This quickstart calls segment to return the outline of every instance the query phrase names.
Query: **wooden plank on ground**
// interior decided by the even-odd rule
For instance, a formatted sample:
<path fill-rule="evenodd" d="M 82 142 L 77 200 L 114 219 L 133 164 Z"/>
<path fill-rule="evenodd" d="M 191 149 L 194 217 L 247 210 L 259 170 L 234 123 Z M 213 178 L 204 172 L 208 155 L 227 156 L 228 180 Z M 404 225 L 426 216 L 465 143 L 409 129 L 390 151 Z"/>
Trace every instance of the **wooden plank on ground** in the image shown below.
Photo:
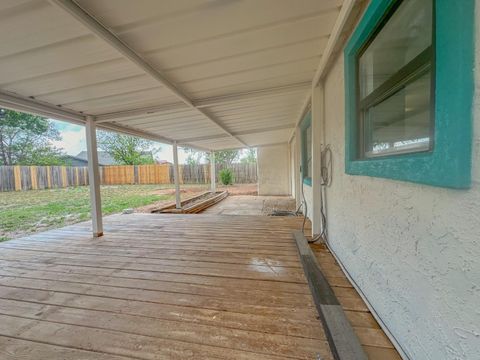
<path fill-rule="evenodd" d="M 359 339 L 361 344 L 369 359 L 374 360 L 400 360 L 401 358 L 398 352 L 395 350 L 393 345 L 384 332 L 380 327 L 361 298 L 349 282 L 327 246 L 324 244 L 315 243 L 310 246 L 315 255 L 320 267 L 325 273 L 326 277 L 330 284 L 344 310 L 347 317 Z M 333 283 L 331 279 L 335 279 Z"/>
<path fill-rule="evenodd" d="M 343 310 L 339 302 L 325 277 L 321 271 L 314 255 L 308 244 L 307 240 L 301 231 L 294 231 L 294 235 L 296 242 L 299 254 L 314 300 L 315 305 L 322 320 L 323 326 L 333 354 L 334 358 L 338 360 L 367 360 L 367 356 L 364 351 L 359 340 L 347 319 Z"/>

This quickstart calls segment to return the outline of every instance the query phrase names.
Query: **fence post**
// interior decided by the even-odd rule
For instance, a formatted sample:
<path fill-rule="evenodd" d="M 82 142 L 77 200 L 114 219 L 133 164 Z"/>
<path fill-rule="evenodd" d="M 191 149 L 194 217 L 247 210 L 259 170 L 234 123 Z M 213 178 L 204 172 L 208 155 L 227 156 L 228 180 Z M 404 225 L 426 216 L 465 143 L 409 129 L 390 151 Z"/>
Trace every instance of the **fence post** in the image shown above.
<path fill-rule="evenodd" d="M 61 169 L 62 186 L 63 187 L 67 187 L 68 185 L 67 171 L 65 166 L 62 166 Z"/>
<path fill-rule="evenodd" d="M 15 166 L 13 167 L 14 171 L 14 175 L 15 191 L 21 191 L 22 189 L 21 173 L 21 169 L 20 166 Z"/>
<path fill-rule="evenodd" d="M 45 173 L 46 171 L 47 183 L 47 188 L 50 189 L 52 188 L 51 179 L 51 168 L 50 166 L 46 166 Z"/>
<path fill-rule="evenodd" d="M 38 189 L 37 174 L 37 167 L 35 166 L 31 166 L 30 169 L 31 182 L 32 186 L 32 190 L 36 190 Z"/>

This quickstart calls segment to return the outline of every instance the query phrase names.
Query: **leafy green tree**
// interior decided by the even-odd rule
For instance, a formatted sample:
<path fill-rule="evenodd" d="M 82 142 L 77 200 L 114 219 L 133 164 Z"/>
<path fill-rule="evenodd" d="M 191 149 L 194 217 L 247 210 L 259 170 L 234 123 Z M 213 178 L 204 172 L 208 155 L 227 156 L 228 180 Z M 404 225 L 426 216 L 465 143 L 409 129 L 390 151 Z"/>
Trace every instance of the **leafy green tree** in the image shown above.
<path fill-rule="evenodd" d="M 60 134 L 51 121 L 42 117 L 25 113 L 4 109 L 0 109 L 0 165 L 62 165 L 66 164 L 64 157 L 65 155 L 62 150 L 54 147 L 50 141 L 60 140 Z"/>
<path fill-rule="evenodd" d="M 188 148 L 184 148 L 185 153 L 187 154 L 186 163 L 188 165 L 196 165 L 200 164 L 205 157 L 205 152 L 192 149 Z"/>
<path fill-rule="evenodd" d="M 215 151 L 215 162 L 221 164 L 223 164 L 229 166 L 237 160 L 239 159 L 240 155 L 240 151 L 238 150 L 222 150 L 220 151 Z"/>
<path fill-rule="evenodd" d="M 241 158 L 241 162 L 244 163 L 255 163 L 257 159 L 257 152 L 256 148 L 248 148 L 246 151 L 245 156 Z"/>
<path fill-rule="evenodd" d="M 100 131 L 97 135 L 97 139 L 98 147 L 112 156 L 116 162 L 126 165 L 132 165 L 153 164 L 154 162 L 153 154 L 161 150 L 160 148 L 154 146 L 154 142 L 136 137 L 122 134 Z"/>
<path fill-rule="evenodd" d="M 230 165 L 239 159 L 240 155 L 240 150 L 223 150 L 214 152 L 215 156 L 215 162 L 218 164 Z M 188 155 L 186 161 L 187 165 L 195 165 L 200 164 L 204 159 L 208 164 L 210 161 L 210 156 L 205 153 L 205 152 L 187 148 L 186 147 L 185 151 Z"/>

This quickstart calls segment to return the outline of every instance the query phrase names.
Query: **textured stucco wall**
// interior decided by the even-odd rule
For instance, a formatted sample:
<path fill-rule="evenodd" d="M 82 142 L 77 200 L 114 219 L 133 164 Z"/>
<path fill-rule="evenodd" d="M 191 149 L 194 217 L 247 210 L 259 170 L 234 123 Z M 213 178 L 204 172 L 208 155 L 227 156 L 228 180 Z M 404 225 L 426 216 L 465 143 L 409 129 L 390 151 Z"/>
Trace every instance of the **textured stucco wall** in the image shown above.
<path fill-rule="evenodd" d="M 288 144 L 257 148 L 258 176 L 258 195 L 290 195 L 290 160 Z"/>
<path fill-rule="evenodd" d="M 339 56 L 326 79 L 325 89 L 326 142 L 331 144 L 333 152 L 333 184 L 327 191 L 327 208 L 329 240 L 332 248 L 369 301 L 409 357 L 417 360 L 480 359 L 480 50 L 479 31 L 477 28 L 476 95 L 474 109 L 474 129 L 473 184 L 470 190 L 453 190 L 385 179 L 346 175 L 344 171 L 344 121 L 343 56 Z M 306 195 L 311 202 L 310 192 L 306 190 Z M 480 19 L 478 9 L 476 18 Z M 477 0 L 477 10 L 480 4 Z"/>

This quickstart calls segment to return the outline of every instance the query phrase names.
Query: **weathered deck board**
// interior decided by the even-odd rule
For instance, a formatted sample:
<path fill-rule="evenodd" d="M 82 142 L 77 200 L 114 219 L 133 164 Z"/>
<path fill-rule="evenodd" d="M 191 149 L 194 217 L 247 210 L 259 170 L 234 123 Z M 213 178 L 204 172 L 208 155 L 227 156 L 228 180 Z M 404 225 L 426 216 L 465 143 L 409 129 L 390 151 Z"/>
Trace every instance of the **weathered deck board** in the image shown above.
<path fill-rule="evenodd" d="M 42 358 L 141 359 L 314 359 L 319 353 L 322 359 L 333 359 L 315 310 L 291 234 L 292 229 L 301 227 L 301 219 L 252 216 L 237 217 L 210 215 L 164 215 L 133 214 L 112 216 L 105 219 L 105 237 L 93 240 L 88 224 L 80 224 L 27 237 L 0 244 L 0 347 L 6 349 L 10 358 L 37 359 L 39 353 Z"/>
<path fill-rule="evenodd" d="M 311 247 L 322 271 L 326 277 L 345 312 L 347 318 L 351 324 L 365 352 L 370 360 L 400 360 L 401 358 L 391 342 L 380 327 L 369 310 L 362 299 L 346 278 L 343 272 L 333 256 L 325 245 L 319 244 L 312 244 Z"/>

